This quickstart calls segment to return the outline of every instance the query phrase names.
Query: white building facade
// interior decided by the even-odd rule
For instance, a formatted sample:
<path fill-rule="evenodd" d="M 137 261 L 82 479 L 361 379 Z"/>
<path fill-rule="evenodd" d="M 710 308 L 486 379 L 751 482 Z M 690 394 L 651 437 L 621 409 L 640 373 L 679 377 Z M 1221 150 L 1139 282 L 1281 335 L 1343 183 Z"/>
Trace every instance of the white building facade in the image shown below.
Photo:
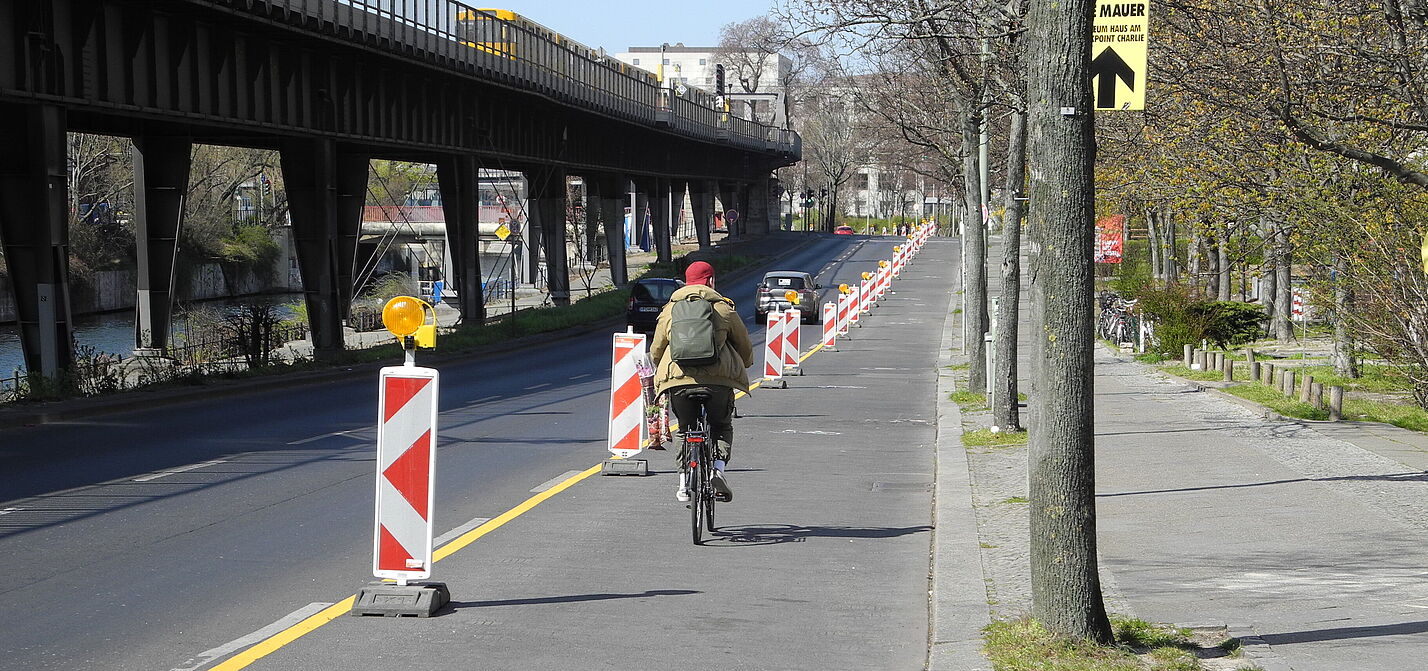
<path fill-rule="evenodd" d="M 784 55 L 748 52 L 727 60 L 737 60 L 758 71 L 757 83 L 740 76 L 734 63 L 723 63 L 726 71 L 726 91 L 731 101 L 730 110 L 736 116 L 776 127 L 785 127 L 784 93 L 782 86 L 792 68 L 792 61 Z M 716 92 L 716 64 L 721 63 L 721 56 L 715 47 L 688 47 L 680 44 L 649 47 L 630 47 L 628 51 L 612 55 L 615 59 L 659 75 L 663 64 L 663 76 L 670 86 L 681 85 L 698 88 L 712 94 Z M 746 82 L 754 89 L 746 92 Z"/>

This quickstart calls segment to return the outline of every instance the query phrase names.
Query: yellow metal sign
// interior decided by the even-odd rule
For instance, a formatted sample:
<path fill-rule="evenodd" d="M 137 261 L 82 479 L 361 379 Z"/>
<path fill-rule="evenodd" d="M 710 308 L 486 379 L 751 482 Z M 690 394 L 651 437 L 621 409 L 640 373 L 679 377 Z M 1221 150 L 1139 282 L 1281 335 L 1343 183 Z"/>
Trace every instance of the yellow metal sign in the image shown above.
<path fill-rule="evenodd" d="M 1091 76 L 1095 85 L 1095 110 L 1143 110 L 1145 106 L 1145 93 L 1147 81 L 1148 13 L 1149 0 L 1098 0 L 1092 30 Z"/>
<path fill-rule="evenodd" d="M 503 241 L 507 239 L 511 234 L 511 230 L 505 223 L 501 223 L 495 231 L 496 236 Z"/>

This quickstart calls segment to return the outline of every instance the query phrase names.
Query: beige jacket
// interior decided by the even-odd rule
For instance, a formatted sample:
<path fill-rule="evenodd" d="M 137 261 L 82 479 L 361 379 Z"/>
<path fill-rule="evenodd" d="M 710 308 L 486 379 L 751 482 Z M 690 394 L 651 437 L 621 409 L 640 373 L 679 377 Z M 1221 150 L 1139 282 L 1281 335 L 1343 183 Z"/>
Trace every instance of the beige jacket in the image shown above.
<path fill-rule="evenodd" d="M 659 316 L 650 351 L 651 360 L 656 364 L 656 393 L 664 393 L 668 388 L 691 385 L 716 385 L 730 387 L 747 392 L 750 384 L 747 368 L 753 364 L 752 344 L 747 329 L 735 310 L 733 301 L 724 297 L 710 287 L 703 285 L 688 285 L 675 291 Z M 685 368 L 681 367 L 668 356 L 672 311 L 675 302 L 686 298 L 693 294 L 714 301 L 714 310 L 717 319 L 715 341 L 720 353 L 720 361 L 715 365 Z"/>

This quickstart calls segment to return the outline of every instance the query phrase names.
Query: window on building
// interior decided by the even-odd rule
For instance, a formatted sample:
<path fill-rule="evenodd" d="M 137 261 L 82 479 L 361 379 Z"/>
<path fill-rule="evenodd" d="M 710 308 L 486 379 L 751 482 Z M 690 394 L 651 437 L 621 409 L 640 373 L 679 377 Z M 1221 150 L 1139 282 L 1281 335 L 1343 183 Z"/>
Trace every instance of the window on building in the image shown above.
<path fill-rule="evenodd" d="M 706 65 L 706 59 L 702 58 L 698 60 L 699 65 Z"/>
<path fill-rule="evenodd" d="M 663 63 L 664 65 L 668 65 L 670 64 L 670 60 L 666 58 L 667 59 L 663 59 Z"/>
<path fill-rule="evenodd" d="M 635 65 L 640 65 L 640 59 L 636 58 L 632 60 L 632 64 Z"/>
<path fill-rule="evenodd" d="M 869 188 L 869 175 L 866 173 L 858 173 L 856 176 L 855 185 L 856 189 L 865 190 Z"/>

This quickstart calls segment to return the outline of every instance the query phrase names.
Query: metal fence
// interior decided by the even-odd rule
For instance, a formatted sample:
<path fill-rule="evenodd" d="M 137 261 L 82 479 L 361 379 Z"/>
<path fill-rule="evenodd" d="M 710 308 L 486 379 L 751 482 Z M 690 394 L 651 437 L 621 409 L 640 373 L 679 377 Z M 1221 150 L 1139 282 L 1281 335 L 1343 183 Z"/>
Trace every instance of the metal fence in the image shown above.
<path fill-rule="evenodd" d="M 191 0 L 261 14 L 280 21 L 407 57 L 486 77 L 584 108 L 648 125 L 668 124 L 673 130 L 705 140 L 726 139 L 736 146 L 797 152 L 802 148 L 795 134 L 739 118 L 723 124 L 712 94 L 690 87 L 680 97 L 661 85 L 652 74 L 575 42 L 516 14 L 508 18 L 452 0 Z"/>

